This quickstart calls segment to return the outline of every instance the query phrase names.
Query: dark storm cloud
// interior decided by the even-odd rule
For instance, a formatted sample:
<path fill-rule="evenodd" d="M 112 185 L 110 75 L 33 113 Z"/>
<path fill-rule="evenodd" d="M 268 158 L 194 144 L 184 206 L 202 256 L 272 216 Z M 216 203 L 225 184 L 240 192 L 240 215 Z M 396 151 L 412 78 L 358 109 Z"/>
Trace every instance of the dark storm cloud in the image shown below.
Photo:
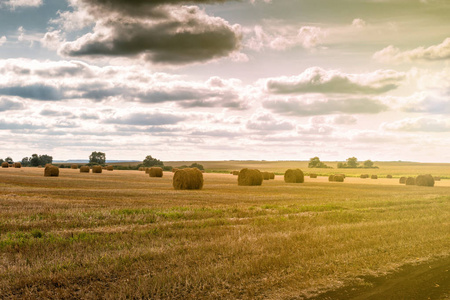
<path fill-rule="evenodd" d="M 122 1 L 82 1 L 80 7 L 86 9 L 88 13 L 97 16 L 97 24 L 94 28 L 94 32 L 86 34 L 75 41 L 64 43 L 59 50 L 60 54 L 67 56 L 112 56 L 141 57 L 148 61 L 165 64 L 184 64 L 196 62 L 202 62 L 221 57 L 227 56 L 240 48 L 241 34 L 238 26 L 231 26 L 223 19 L 206 15 L 205 12 L 194 6 L 174 6 L 174 4 L 199 3 L 212 3 L 216 1 Z M 155 14 L 160 17 L 155 19 Z"/>
<path fill-rule="evenodd" d="M 1 87 L 0 90 L 0 95 L 17 96 L 19 97 L 45 101 L 57 101 L 63 99 L 63 94 L 61 90 L 52 86 L 47 85 L 43 84 L 34 84 L 32 85 L 17 86 Z"/>
<path fill-rule="evenodd" d="M 127 125 L 146 126 L 165 125 L 169 125 L 176 124 L 186 119 L 186 117 L 178 116 L 172 114 L 158 113 L 152 113 L 148 114 L 142 113 L 135 113 L 122 117 L 105 119 L 104 123 L 111 124 Z"/>
<path fill-rule="evenodd" d="M 324 115 L 341 113 L 350 114 L 374 114 L 389 110 L 387 106 L 377 100 L 362 98 L 364 99 L 350 99 L 342 100 L 328 99 L 309 102 L 295 99 L 289 100 L 272 100 L 264 102 L 263 106 L 275 113 L 292 116 L 307 116 Z"/>

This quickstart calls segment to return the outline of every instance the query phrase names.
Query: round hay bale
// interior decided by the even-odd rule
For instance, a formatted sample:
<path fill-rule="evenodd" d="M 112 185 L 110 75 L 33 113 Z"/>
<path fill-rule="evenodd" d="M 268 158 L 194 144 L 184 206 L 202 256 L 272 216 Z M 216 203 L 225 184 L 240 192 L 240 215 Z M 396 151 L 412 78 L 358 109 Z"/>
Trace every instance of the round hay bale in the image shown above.
<path fill-rule="evenodd" d="M 150 173 L 150 168 L 148 167 L 146 168 L 145 169 L 145 173 L 148 174 Z"/>
<path fill-rule="evenodd" d="M 59 175 L 59 168 L 55 166 L 47 164 L 44 170 L 44 176 L 51 176 L 58 177 Z"/>
<path fill-rule="evenodd" d="M 150 167 L 149 173 L 149 177 L 163 177 L 163 169 L 159 167 L 152 167 L 151 169 Z"/>
<path fill-rule="evenodd" d="M 310 178 L 317 178 L 317 174 L 310 174 Z"/>
<path fill-rule="evenodd" d="M 72 164 L 71 167 L 71 169 L 78 169 L 78 165 L 76 164 Z"/>
<path fill-rule="evenodd" d="M 378 176 L 376 175 L 371 175 L 371 179 L 378 179 Z"/>
<path fill-rule="evenodd" d="M 425 186 L 434 187 L 435 181 L 432 175 L 428 174 L 424 175 L 420 175 L 416 177 L 416 185 L 419 186 Z"/>
<path fill-rule="evenodd" d="M 337 174 L 339 175 L 334 175 L 334 180 L 332 181 L 339 182 L 344 182 L 345 177 L 341 174 Z"/>
<path fill-rule="evenodd" d="M 361 174 L 360 178 L 365 179 L 369 178 L 369 174 Z"/>
<path fill-rule="evenodd" d="M 408 177 L 405 182 L 406 185 L 415 185 L 416 183 L 416 179 L 413 177 Z"/>
<path fill-rule="evenodd" d="M 391 179 L 394 177 L 391 175 L 387 175 L 386 178 Z"/>
<path fill-rule="evenodd" d="M 441 178 L 439 176 L 435 176 L 434 179 L 436 181 L 441 181 Z"/>
<path fill-rule="evenodd" d="M 270 180 L 274 180 L 275 178 L 275 174 L 273 172 L 269 172 L 269 178 Z"/>
<path fill-rule="evenodd" d="M 101 168 L 103 167 L 99 165 L 96 165 L 92 166 L 92 173 L 102 173 L 103 168 Z"/>
<path fill-rule="evenodd" d="M 9 168 L 9 163 L 8 162 L 4 162 L 1 164 L 2 168 Z"/>
<path fill-rule="evenodd" d="M 270 179 L 270 175 L 269 172 L 261 172 L 262 176 L 263 176 L 263 180 L 269 180 Z"/>
<path fill-rule="evenodd" d="M 239 172 L 238 179 L 238 185 L 241 186 L 259 186 L 261 185 L 263 181 L 263 177 L 260 171 L 256 169 L 252 169 L 244 168 Z"/>
<path fill-rule="evenodd" d="M 335 175 L 329 175 L 328 180 L 330 182 L 334 181 L 334 179 Z"/>
<path fill-rule="evenodd" d="M 106 167 L 106 170 L 109 171 L 113 171 L 114 169 L 115 168 L 111 165 L 110 165 Z"/>
<path fill-rule="evenodd" d="M 80 173 L 89 173 L 90 171 L 90 167 L 88 166 L 81 166 L 80 169 Z"/>
<path fill-rule="evenodd" d="M 284 181 L 287 183 L 303 183 L 304 181 L 304 173 L 299 169 L 287 169 L 284 175 Z"/>
<path fill-rule="evenodd" d="M 239 175 L 239 171 L 234 171 L 231 173 L 235 176 Z"/>
<path fill-rule="evenodd" d="M 407 178 L 405 177 L 400 177 L 399 182 L 401 184 L 406 184 L 406 182 Z"/>
<path fill-rule="evenodd" d="M 173 186 L 175 190 L 182 190 L 189 189 L 187 190 L 198 189 L 202 189 L 203 185 L 203 173 L 199 169 L 195 168 L 186 168 L 184 169 L 180 169 L 175 172 L 173 176 Z"/>
<path fill-rule="evenodd" d="M 14 168 L 21 168 L 22 166 L 20 162 L 17 162 L 13 164 Z"/>

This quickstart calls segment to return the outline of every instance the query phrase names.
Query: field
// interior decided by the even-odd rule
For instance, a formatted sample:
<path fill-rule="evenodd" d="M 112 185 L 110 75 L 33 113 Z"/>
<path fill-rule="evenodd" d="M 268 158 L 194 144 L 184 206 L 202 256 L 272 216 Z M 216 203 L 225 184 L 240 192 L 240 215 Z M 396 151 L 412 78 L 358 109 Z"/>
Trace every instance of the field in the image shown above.
<path fill-rule="evenodd" d="M 437 181 L 434 188 L 399 185 L 397 179 L 373 179 L 347 178 L 344 183 L 328 182 L 326 177 L 308 178 L 304 184 L 285 184 L 281 175 L 257 188 L 238 186 L 236 177 L 229 174 L 205 173 L 203 191 L 175 191 L 172 186 L 172 173 L 165 172 L 163 178 L 152 178 L 140 171 L 119 171 L 83 174 L 77 170 L 61 169 L 59 177 L 44 177 L 42 168 L 0 169 L 0 295 L 6 299 L 60 299 L 168 299 L 305 299 L 350 286 L 367 286 L 371 284 L 363 278 L 384 276 L 405 267 L 445 260 L 450 256 L 450 180 Z M 361 173 L 403 175 L 431 174 L 450 178 L 450 165 L 394 163 L 376 163 L 381 169 L 365 170 L 320 170 L 315 172 L 336 172 L 356 175 Z M 281 172 L 288 167 L 297 167 L 296 163 L 278 162 L 203 162 L 207 169 L 227 171 L 250 165 L 269 171 Z M 450 294 L 449 286 L 436 281 L 434 288 L 443 299 Z"/>

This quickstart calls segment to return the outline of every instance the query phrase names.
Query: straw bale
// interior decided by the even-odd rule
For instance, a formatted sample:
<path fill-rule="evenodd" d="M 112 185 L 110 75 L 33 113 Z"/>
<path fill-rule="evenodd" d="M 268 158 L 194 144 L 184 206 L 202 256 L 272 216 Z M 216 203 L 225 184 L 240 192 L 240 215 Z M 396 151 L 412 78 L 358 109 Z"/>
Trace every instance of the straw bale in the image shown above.
<path fill-rule="evenodd" d="M 187 168 L 183 169 L 179 169 L 174 173 L 173 178 L 173 185 L 174 189 L 178 190 L 182 190 L 189 189 L 187 190 L 198 189 L 202 189 L 203 185 L 203 174 L 199 169 L 195 168 Z"/>

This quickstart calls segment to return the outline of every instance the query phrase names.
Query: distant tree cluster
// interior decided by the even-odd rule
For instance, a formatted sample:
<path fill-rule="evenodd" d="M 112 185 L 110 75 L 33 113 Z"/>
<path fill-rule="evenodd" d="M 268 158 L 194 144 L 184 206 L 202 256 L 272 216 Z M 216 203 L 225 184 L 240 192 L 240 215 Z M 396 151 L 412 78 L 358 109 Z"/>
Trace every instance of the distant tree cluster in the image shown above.
<path fill-rule="evenodd" d="M 337 168 L 379 168 L 376 166 L 374 166 L 374 164 L 371 160 L 367 160 L 363 162 L 362 166 L 360 166 L 358 161 L 356 157 L 351 157 L 346 160 L 346 163 L 339 162 L 337 165 Z"/>
<path fill-rule="evenodd" d="M 143 161 L 142 167 L 164 167 L 164 163 L 158 159 L 154 158 L 150 155 L 148 155 Z"/>
<path fill-rule="evenodd" d="M 204 169 L 203 165 L 196 163 L 192 163 L 194 164 L 189 165 L 191 166 L 183 165 L 179 167 L 176 168 L 180 169 L 191 168 L 196 168 L 200 170 L 204 170 Z"/>
<path fill-rule="evenodd" d="M 308 165 L 308 168 L 333 168 L 326 165 L 326 164 L 320 161 L 319 157 L 313 157 L 315 158 L 311 158 Z"/>
<path fill-rule="evenodd" d="M 44 155 L 32 154 L 31 157 L 24 157 L 21 161 L 22 166 L 27 167 L 32 166 L 30 167 L 44 166 L 47 164 L 52 164 L 53 160 L 53 157 L 45 154 Z"/>

